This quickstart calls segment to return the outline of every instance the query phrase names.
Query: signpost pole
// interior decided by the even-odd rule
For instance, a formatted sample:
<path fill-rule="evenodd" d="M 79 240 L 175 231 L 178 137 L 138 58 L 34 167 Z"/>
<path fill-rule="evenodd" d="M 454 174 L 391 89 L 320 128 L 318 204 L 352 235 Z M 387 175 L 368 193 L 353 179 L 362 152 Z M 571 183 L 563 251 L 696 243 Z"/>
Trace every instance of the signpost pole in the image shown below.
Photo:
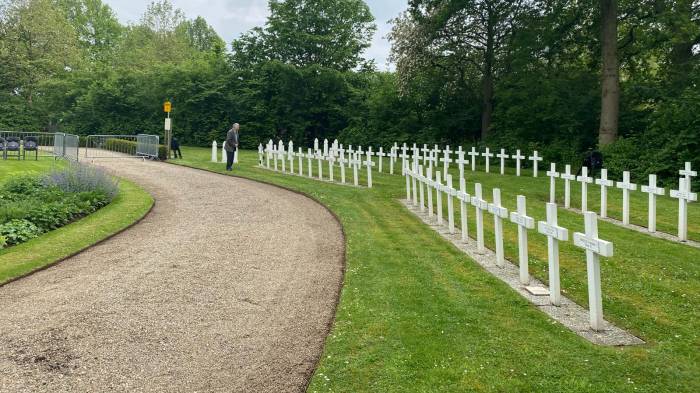
<path fill-rule="evenodd" d="M 164 104 L 164 110 L 167 114 L 167 118 L 165 120 L 165 133 L 166 161 L 170 158 L 171 151 L 172 133 L 172 129 L 170 115 L 172 103 L 167 99 Z"/>

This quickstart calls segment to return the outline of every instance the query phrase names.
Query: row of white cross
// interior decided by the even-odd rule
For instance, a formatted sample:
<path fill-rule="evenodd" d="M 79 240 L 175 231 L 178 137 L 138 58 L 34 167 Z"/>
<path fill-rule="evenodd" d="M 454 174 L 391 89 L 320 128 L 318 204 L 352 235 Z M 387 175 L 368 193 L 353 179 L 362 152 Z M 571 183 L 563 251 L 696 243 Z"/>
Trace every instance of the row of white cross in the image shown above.
<path fill-rule="evenodd" d="M 556 184 L 556 178 L 564 179 L 564 208 L 570 208 L 570 182 L 575 180 L 581 184 L 581 211 L 588 211 L 588 184 L 594 183 L 600 187 L 600 217 L 607 218 L 607 188 L 614 187 L 622 190 L 623 197 L 622 216 L 622 222 L 627 226 L 630 222 L 630 192 L 637 190 L 638 185 L 630 181 L 630 171 L 624 171 L 622 181 L 615 182 L 607 178 L 607 169 L 601 169 L 600 178 L 594 179 L 588 176 L 588 167 L 582 167 L 580 176 L 576 176 L 571 173 L 571 165 L 566 165 L 564 174 L 556 171 L 556 164 L 550 163 L 550 170 L 546 173 L 550 178 L 550 202 L 555 204 Z M 687 241 L 687 203 L 697 200 L 697 194 L 692 192 L 690 188 L 692 177 L 697 176 L 697 172 L 691 169 L 691 162 L 685 162 L 685 168 L 679 171 L 680 176 L 678 190 L 670 190 L 670 196 L 679 200 L 678 237 L 680 241 Z M 641 192 L 648 194 L 648 223 L 647 228 L 650 233 L 656 232 L 656 197 L 665 195 L 665 189 L 657 186 L 657 178 L 656 174 L 650 174 L 647 185 L 641 185 Z"/>
<path fill-rule="evenodd" d="M 312 160 L 317 160 L 317 176 L 319 180 L 324 180 L 323 171 L 324 163 L 328 164 L 328 175 L 327 180 L 334 182 L 334 168 L 337 161 L 340 171 L 341 183 L 346 184 L 346 165 L 353 170 L 353 182 L 355 186 L 359 185 L 358 171 L 364 166 L 367 171 L 367 187 L 372 189 L 372 167 L 376 165 L 372 158 L 375 154 L 370 146 L 366 153 L 360 148 L 356 151 L 350 146 L 346 160 L 345 150 L 341 145 L 329 147 L 324 150 L 308 148 L 305 154 L 300 146 L 295 153 L 293 141 L 289 141 L 286 150 L 284 143 L 280 140 L 276 146 L 271 139 L 264 149 L 261 143 L 258 148 L 259 166 L 271 169 L 271 160 L 275 171 L 279 169 L 278 162 L 281 163 L 281 172 L 287 172 L 286 163 L 289 162 L 289 173 L 295 174 L 294 161 L 298 160 L 298 176 L 304 176 L 303 163 L 305 158 L 307 162 L 308 177 L 313 177 L 313 167 Z M 366 159 L 361 159 L 364 154 Z"/>
<path fill-rule="evenodd" d="M 493 214 L 494 222 L 496 265 L 502 267 L 505 263 L 504 251 L 503 220 L 509 220 L 518 226 L 519 276 L 521 284 L 526 285 L 530 283 L 528 268 L 528 230 L 535 229 L 535 220 L 526 213 L 526 198 L 522 195 L 517 196 L 517 211 L 510 212 L 501 204 L 501 191 L 497 188 L 493 188 L 493 200 L 490 204 L 482 195 L 482 186 L 479 182 L 474 185 L 474 195 L 467 193 L 465 177 L 460 177 L 460 188 L 454 188 L 452 177 L 448 174 L 443 178 L 441 171 L 435 171 L 434 178 L 432 168 L 424 168 L 416 163 L 413 169 L 407 167 L 403 170 L 406 181 L 406 197 L 423 212 L 427 209 L 430 218 L 436 216 L 438 225 L 444 225 L 443 208 L 443 197 L 447 199 L 447 225 L 450 233 L 455 234 L 454 209 L 454 197 L 459 201 L 461 218 L 461 234 L 463 242 L 468 240 L 468 205 L 475 207 L 476 234 L 477 250 L 481 252 L 485 251 L 484 240 L 484 211 Z M 598 238 L 597 217 L 596 212 L 585 212 L 585 232 L 572 234 L 575 245 L 586 250 L 591 328 L 595 330 L 601 330 L 603 326 L 602 299 L 600 277 L 600 256 L 611 257 L 613 253 L 613 243 Z M 559 242 L 568 240 L 569 230 L 559 226 L 557 220 L 557 204 L 547 202 L 547 219 L 537 223 L 537 230 L 548 238 L 549 284 L 550 303 L 558 307 L 561 303 L 561 296 L 559 270 Z M 435 193 L 435 207 L 433 203 L 433 189 Z"/>

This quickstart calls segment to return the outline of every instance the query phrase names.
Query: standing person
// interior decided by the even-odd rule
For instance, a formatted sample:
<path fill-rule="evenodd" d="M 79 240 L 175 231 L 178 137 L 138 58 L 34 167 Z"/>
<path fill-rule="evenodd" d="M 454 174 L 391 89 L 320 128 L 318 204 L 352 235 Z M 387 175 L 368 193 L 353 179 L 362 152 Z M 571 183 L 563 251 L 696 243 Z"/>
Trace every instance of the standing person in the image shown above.
<path fill-rule="evenodd" d="M 240 126 L 238 123 L 234 123 L 231 129 L 227 133 L 224 148 L 227 154 L 227 163 L 226 170 L 231 172 L 236 150 L 239 144 L 239 132 Z"/>
<path fill-rule="evenodd" d="M 181 154 L 179 141 L 173 136 L 171 140 L 171 148 L 172 154 L 174 157 L 172 158 L 178 158 L 182 159 L 182 154 Z"/>

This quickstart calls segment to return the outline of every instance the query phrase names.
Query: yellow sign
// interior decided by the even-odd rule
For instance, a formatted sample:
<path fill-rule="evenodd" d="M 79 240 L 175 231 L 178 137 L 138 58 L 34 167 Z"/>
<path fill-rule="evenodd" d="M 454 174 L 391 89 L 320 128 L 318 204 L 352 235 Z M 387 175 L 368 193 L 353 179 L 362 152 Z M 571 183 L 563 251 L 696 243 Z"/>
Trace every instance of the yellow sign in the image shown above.
<path fill-rule="evenodd" d="M 164 112 L 169 113 L 171 112 L 171 103 L 170 101 L 166 101 L 164 104 Z"/>

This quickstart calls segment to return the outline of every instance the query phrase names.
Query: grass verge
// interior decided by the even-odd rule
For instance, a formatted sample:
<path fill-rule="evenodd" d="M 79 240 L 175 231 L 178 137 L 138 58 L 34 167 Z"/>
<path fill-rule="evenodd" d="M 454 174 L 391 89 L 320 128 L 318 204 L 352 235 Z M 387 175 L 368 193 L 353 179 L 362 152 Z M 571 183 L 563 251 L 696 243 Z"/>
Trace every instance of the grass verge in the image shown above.
<path fill-rule="evenodd" d="M 343 224 L 347 238 L 347 271 L 333 329 L 327 339 L 323 355 L 308 390 L 341 392 L 443 392 L 466 391 L 541 392 L 692 392 L 700 390 L 699 351 L 700 250 L 652 237 L 600 221 L 600 237 L 614 242 L 616 255 L 601 262 L 604 311 L 607 319 L 643 338 L 648 344 L 636 347 L 620 348 L 595 346 L 553 321 L 418 220 L 396 201 L 406 195 L 402 176 L 375 175 L 373 190 L 345 187 L 256 168 L 257 153 L 244 151 L 234 175 L 273 183 L 311 195 L 334 211 Z M 467 172 L 470 190 L 476 180 L 484 184 L 486 199 L 490 200 L 492 186 L 502 188 L 505 205 L 512 210 L 517 193 L 528 196 L 528 213 L 538 220 L 544 219 L 544 202 L 548 197 L 548 179 Z M 563 293 L 587 308 L 587 290 L 584 252 L 568 242 L 561 245 L 561 272 Z M 546 242 L 541 235 L 530 232 L 531 274 L 547 281 Z M 181 164 L 225 173 L 223 164 L 210 163 L 210 149 L 184 148 Z M 506 257 L 517 261 L 516 226 L 505 223 Z M 560 209 L 560 225 L 579 232 L 583 227 L 582 216 Z M 659 205 L 660 221 L 671 223 L 677 213 L 671 200 Z M 493 218 L 485 216 L 487 246 L 493 248 Z M 611 213 L 622 198 L 610 192 Z M 691 223 L 698 214 L 697 206 L 691 206 Z M 473 212 L 470 208 L 470 233 L 474 233 Z M 697 236 L 697 224 L 689 231 Z"/>

